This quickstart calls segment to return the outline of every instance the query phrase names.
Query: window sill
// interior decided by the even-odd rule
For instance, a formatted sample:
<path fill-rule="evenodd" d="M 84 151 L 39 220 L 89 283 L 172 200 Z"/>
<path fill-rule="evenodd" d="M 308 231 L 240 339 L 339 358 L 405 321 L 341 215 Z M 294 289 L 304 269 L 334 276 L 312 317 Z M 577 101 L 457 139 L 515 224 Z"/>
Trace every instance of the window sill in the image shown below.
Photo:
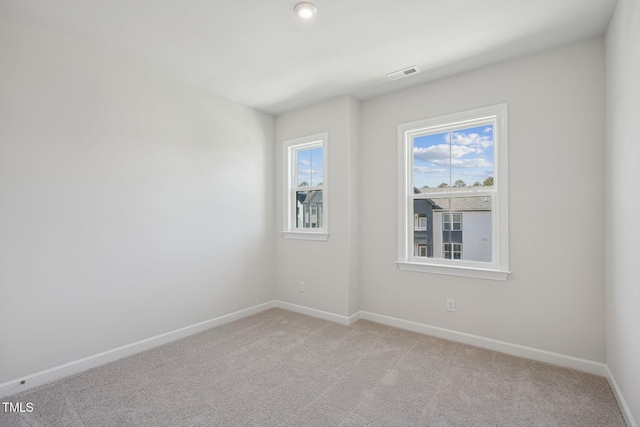
<path fill-rule="evenodd" d="M 325 232 L 319 232 L 297 231 L 282 231 L 282 234 L 285 239 L 302 240 L 323 241 L 327 241 L 329 237 L 329 233 Z"/>
<path fill-rule="evenodd" d="M 448 275 L 466 277 L 486 279 L 490 280 L 505 281 L 510 273 L 509 271 L 505 271 L 488 268 L 480 268 L 464 266 L 438 265 L 420 263 L 404 261 L 399 261 L 397 262 L 399 270 Z"/>

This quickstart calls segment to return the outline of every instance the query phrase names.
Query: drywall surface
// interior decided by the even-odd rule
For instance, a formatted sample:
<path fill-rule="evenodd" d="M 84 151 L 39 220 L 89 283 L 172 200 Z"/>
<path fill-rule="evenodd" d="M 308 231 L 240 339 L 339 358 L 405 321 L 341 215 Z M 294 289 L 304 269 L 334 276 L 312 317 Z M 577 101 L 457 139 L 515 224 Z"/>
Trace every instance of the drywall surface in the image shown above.
<path fill-rule="evenodd" d="M 286 302 L 345 316 L 357 311 L 357 303 L 350 301 L 358 298 L 357 277 L 358 247 L 356 215 L 358 207 L 353 204 L 357 201 L 358 165 L 357 150 L 360 113 L 360 104 L 348 95 L 281 115 L 276 118 L 275 157 L 276 229 L 276 256 L 277 264 L 276 275 L 277 299 Z M 324 181 L 328 183 L 329 235 L 328 241 L 317 241 L 285 239 L 281 233 L 283 227 L 286 169 L 283 148 L 283 141 L 328 132 L 328 175 Z M 305 283 L 305 292 L 300 292 L 297 286 L 301 280 Z"/>
<path fill-rule="evenodd" d="M 606 36 L 607 60 L 607 121 L 605 223 L 606 237 L 606 278 L 607 364 L 616 380 L 636 423 L 640 422 L 640 311 L 640 288 L 639 284 L 640 270 L 639 253 L 640 231 L 637 222 L 640 217 L 640 203 L 637 196 L 640 183 L 640 147 L 639 143 L 640 127 L 640 36 L 640 2 L 633 0 L 620 0 L 611 22 Z"/>
<path fill-rule="evenodd" d="M 349 173 L 349 179 L 348 184 L 349 192 L 348 203 L 349 239 L 350 279 L 349 277 L 349 308 L 348 315 L 353 315 L 360 310 L 360 277 L 359 273 L 360 257 L 359 237 L 360 229 L 359 224 L 361 212 L 359 208 L 359 193 L 360 183 L 359 179 L 360 145 L 360 135 L 361 103 L 353 98 L 349 98 L 349 151 L 348 155 Z"/>
<path fill-rule="evenodd" d="M 599 362 L 605 361 L 604 310 L 603 156 L 604 152 L 604 40 L 597 38 L 543 52 L 366 101 L 362 105 L 360 188 L 361 309 L 367 311 Z M 397 196 L 396 153 L 398 124 L 508 102 L 509 143 L 510 275 L 506 282 L 402 271 L 396 267 L 397 247 Z M 456 312 L 446 312 L 445 298 L 455 298 Z"/>
<path fill-rule="evenodd" d="M 274 299 L 273 234 L 273 117 L 181 83 L 168 76 L 0 12 L 0 242 L 0 383 Z"/>

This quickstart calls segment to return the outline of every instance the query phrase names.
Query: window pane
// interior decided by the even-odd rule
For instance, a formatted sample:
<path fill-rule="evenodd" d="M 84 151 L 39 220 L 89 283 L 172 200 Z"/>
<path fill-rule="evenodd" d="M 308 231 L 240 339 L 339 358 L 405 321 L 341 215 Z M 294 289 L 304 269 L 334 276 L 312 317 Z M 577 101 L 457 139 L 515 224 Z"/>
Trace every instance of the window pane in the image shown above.
<path fill-rule="evenodd" d="M 492 262 L 493 219 L 491 197 L 487 196 L 472 196 L 470 197 L 457 197 L 414 200 L 414 211 L 418 216 L 421 212 L 418 202 L 423 204 L 428 203 L 431 216 L 427 223 L 427 231 L 414 231 L 414 242 L 415 246 L 429 242 L 430 247 L 429 257 L 447 259 L 457 259 L 469 261 Z"/>
<path fill-rule="evenodd" d="M 322 214 L 322 202 L 323 194 L 322 190 L 316 190 L 314 191 L 296 191 L 296 228 L 322 228 L 323 221 Z"/>
<path fill-rule="evenodd" d="M 494 154 L 493 123 L 474 127 L 455 130 L 450 133 L 451 149 L 451 179 L 452 191 L 459 191 L 472 190 L 479 187 L 492 186 L 494 173 Z"/>
<path fill-rule="evenodd" d="M 297 170 L 296 182 L 298 187 L 305 187 L 311 185 L 311 150 L 297 150 L 296 153 L 296 172 Z"/>
<path fill-rule="evenodd" d="M 429 257 L 433 257 L 433 231 L 431 230 L 431 226 L 433 218 L 433 202 L 427 199 L 416 199 L 413 201 L 414 219 L 414 256 Z"/>
<path fill-rule="evenodd" d="M 312 172 L 311 185 L 318 186 L 322 185 L 323 181 L 323 166 L 322 151 L 322 147 L 318 147 L 311 150 L 312 165 Z"/>
<path fill-rule="evenodd" d="M 323 179 L 322 152 L 322 147 L 317 147 L 304 150 L 296 150 L 296 182 L 298 187 L 316 187 L 322 184 Z"/>
<path fill-rule="evenodd" d="M 461 191 L 473 189 L 473 187 L 492 186 L 494 173 L 494 127 L 492 123 L 478 126 L 420 136 L 413 138 L 413 184 L 416 190 L 421 193 L 430 193 L 448 191 Z"/>
<path fill-rule="evenodd" d="M 449 136 L 447 132 L 420 136 L 413 138 L 413 178 L 414 188 L 420 193 L 428 193 L 448 191 L 450 186 L 450 145 L 448 141 Z"/>

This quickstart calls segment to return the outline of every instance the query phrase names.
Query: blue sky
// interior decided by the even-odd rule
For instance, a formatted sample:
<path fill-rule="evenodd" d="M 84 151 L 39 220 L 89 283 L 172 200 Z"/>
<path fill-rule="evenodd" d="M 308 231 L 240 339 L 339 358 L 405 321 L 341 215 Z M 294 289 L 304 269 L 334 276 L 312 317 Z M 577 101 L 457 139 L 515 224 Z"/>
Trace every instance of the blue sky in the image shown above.
<path fill-rule="evenodd" d="M 320 147 L 310 149 L 297 151 L 297 180 L 298 186 L 305 181 L 310 186 L 316 186 L 321 183 L 323 183 L 323 169 L 322 148 Z"/>
<path fill-rule="evenodd" d="M 465 182 L 467 186 L 472 186 L 477 180 L 481 183 L 487 178 L 494 175 L 494 151 L 493 126 L 490 124 L 448 132 L 437 133 L 414 138 L 413 142 L 414 170 L 413 174 L 415 187 L 420 188 L 424 186 L 435 187 L 444 182 L 450 185 L 461 179 Z"/>

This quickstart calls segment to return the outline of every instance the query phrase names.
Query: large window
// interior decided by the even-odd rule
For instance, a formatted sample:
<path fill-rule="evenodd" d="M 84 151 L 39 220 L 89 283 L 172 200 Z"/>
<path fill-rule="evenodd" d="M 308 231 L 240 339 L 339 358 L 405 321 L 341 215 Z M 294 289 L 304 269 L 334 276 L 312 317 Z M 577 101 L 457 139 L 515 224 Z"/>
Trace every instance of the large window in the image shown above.
<path fill-rule="evenodd" d="M 470 111 L 398 125 L 398 264 L 401 269 L 426 272 L 505 280 L 508 274 L 507 105 L 503 104 Z"/>
<path fill-rule="evenodd" d="M 327 215 L 327 133 L 289 140 L 284 142 L 284 154 L 283 161 L 286 169 L 284 182 L 285 186 L 284 229 L 283 233 L 286 238 L 317 240 L 327 240 L 328 236 Z"/>

